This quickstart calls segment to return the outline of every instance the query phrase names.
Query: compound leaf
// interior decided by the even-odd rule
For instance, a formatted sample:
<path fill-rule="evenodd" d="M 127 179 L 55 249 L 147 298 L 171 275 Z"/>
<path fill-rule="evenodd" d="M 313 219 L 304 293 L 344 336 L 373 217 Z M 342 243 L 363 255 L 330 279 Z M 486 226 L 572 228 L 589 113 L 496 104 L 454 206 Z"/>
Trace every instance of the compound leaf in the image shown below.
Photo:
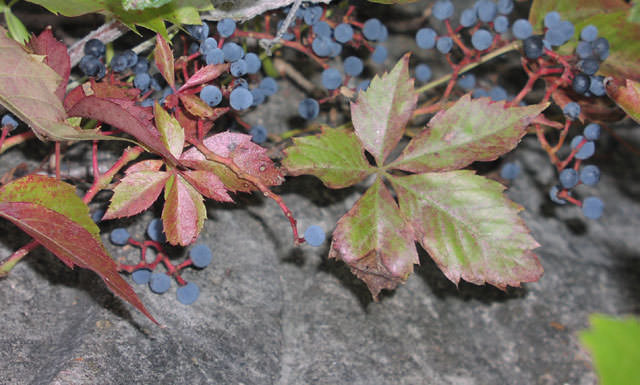
<path fill-rule="evenodd" d="M 391 72 L 385 74 L 381 77 L 374 77 L 367 91 L 360 94 L 356 102 L 351 104 L 351 112 L 354 129 L 364 148 L 372 154 L 376 161 L 378 166 L 382 166 L 386 158 L 395 147 L 403 136 L 405 126 L 411 117 L 416 105 L 418 95 L 414 91 L 414 80 L 410 77 L 408 68 L 409 54 L 406 54 L 395 66 Z"/>
<path fill-rule="evenodd" d="M 294 145 L 287 148 L 286 157 L 282 163 L 289 175 L 296 175 L 309 174 L 318 177 L 327 186 L 331 188 L 341 188 L 350 186 L 361 181 L 375 170 L 371 167 L 366 158 L 361 144 L 353 132 L 342 129 L 335 129 L 324 126 L 321 134 L 293 139 Z"/>
<path fill-rule="evenodd" d="M 346 215 L 339 220 L 334 231 L 329 258 L 341 259 L 348 264 L 354 274 L 366 283 L 375 300 L 381 289 L 393 289 L 400 283 L 404 282 L 413 269 L 413 265 L 419 263 L 417 252 L 414 241 L 415 236 L 412 227 L 399 209 L 390 193 L 379 177 L 375 182 L 356 203 Z"/>
<path fill-rule="evenodd" d="M 156 39 L 156 46 L 154 50 L 155 63 L 160 72 L 171 88 L 175 88 L 174 64 L 174 60 L 173 53 L 169 45 L 165 39 L 159 34 L 157 34 Z"/>
<path fill-rule="evenodd" d="M 229 196 L 224 184 L 220 178 L 215 173 L 204 170 L 193 170 L 191 171 L 187 171 L 182 174 L 185 179 L 201 194 L 204 196 L 217 201 L 228 202 L 233 202 L 233 199 Z"/>
<path fill-rule="evenodd" d="M 505 108 L 505 102 L 491 102 L 489 98 L 472 99 L 468 93 L 458 100 L 452 107 L 437 114 L 430 121 L 427 128 L 411 140 L 403 152 L 389 167 L 414 172 L 446 171 L 462 168 L 475 161 L 486 161 L 493 160 L 514 148 L 525 134 L 530 121 L 546 108 L 549 104 L 540 104 L 531 106 Z"/>
<path fill-rule="evenodd" d="M 133 216 L 147 209 L 156 201 L 169 177 L 170 173 L 155 171 L 129 172 L 116 186 L 107 211 L 104 215 L 102 219 L 112 219 Z"/>
<path fill-rule="evenodd" d="M 488 283 L 503 289 L 507 286 L 519 286 L 521 282 L 531 282 L 539 279 L 543 271 L 538 259 L 531 250 L 539 246 L 531 236 L 524 222 L 518 215 L 521 207 L 507 199 L 503 194 L 504 187 L 498 183 L 477 175 L 470 171 L 459 170 L 449 172 L 420 174 L 389 178 L 398 196 L 400 211 L 411 221 L 418 240 L 448 278 L 456 284 L 462 279 L 477 284 Z"/>
<path fill-rule="evenodd" d="M 156 102 L 154 108 L 155 123 L 160 133 L 163 142 L 165 146 L 171 153 L 171 154 L 177 158 L 181 155 L 184 146 L 185 138 L 185 134 L 184 130 L 178 121 L 173 117 L 162 107 Z"/>

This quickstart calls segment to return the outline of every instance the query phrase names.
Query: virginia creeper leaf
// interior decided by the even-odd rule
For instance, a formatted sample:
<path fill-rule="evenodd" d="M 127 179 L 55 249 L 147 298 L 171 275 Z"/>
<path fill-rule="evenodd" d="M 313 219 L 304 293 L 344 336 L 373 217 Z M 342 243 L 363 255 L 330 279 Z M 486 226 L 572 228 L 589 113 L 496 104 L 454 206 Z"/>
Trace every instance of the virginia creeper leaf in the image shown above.
<path fill-rule="evenodd" d="M 206 14 L 206 19 L 211 20 L 219 20 L 223 18 L 232 18 L 236 19 L 247 20 L 271 10 L 281 8 L 294 3 L 295 0 L 270 0 L 266 1 L 246 0 L 237 0 L 233 1 L 228 1 L 223 3 L 223 6 L 219 6 Z M 305 3 L 328 3 L 332 0 L 309 0 Z"/>
<path fill-rule="evenodd" d="M 138 172 L 146 172 L 148 171 L 155 172 L 159 171 L 164 164 L 163 160 L 155 159 L 149 159 L 147 160 L 139 161 L 130 166 L 125 170 L 125 174 L 128 175 Z"/>
<path fill-rule="evenodd" d="M 147 8 L 157 8 L 162 6 L 172 1 L 173 0 L 122 0 L 122 4 L 124 9 L 128 11 L 131 10 L 143 10 Z"/>
<path fill-rule="evenodd" d="M 16 15 L 12 12 L 10 7 L 6 7 L 3 11 L 9 32 L 11 37 L 19 43 L 24 44 L 28 41 L 30 36 L 29 33 L 24 25 Z"/>
<path fill-rule="evenodd" d="M 521 282 L 537 281 L 542 275 L 542 268 L 537 258 L 531 250 L 539 246 L 531 236 L 524 222 L 518 215 L 521 207 L 507 199 L 503 194 L 504 186 L 494 181 L 476 175 L 471 171 L 459 170 L 450 172 L 421 174 L 389 178 L 398 196 L 400 211 L 411 221 L 418 240 L 448 278 L 456 284 L 462 279 L 477 284 L 488 283 L 503 289 L 507 286 L 519 286 Z"/>
<path fill-rule="evenodd" d="M 173 53 L 169 45 L 165 39 L 159 34 L 157 34 L 156 39 L 156 46 L 154 50 L 155 63 L 160 72 L 171 88 L 175 89 L 174 61 Z"/>
<path fill-rule="evenodd" d="M 309 174 L 318 177 L 327 186 L 331 188 L 341 188 L 350 186 L 361 181 L 376 170 L 368 162 L 364 154 L 361 143 L 353 132 L 342 129 L 323 127 L 321 135 L 301 137 L 293 139 L 295 145 L 288 147 L 283 164 L 289 175 L 296 175 Z"/>
<path fill-rule="evenodd" d="M 188 112 L 184 111 L 184 109 L 179 108 L 174 110 L 175 117 L 183 128 L 185 132 L 185 140 L 188 141 L 195 139 L 198 139 L 198 126 L 200 123 L 200 128 L 203 138 L 213 127 L 213 121 L 209 120 L 201 120 L 196 117 Z"/>
<path fill-rule="evenodd" d="M 155 123 L 160 133 L 163 142 L 165 146 L 171 153 L 171 154 L 177 158 L 181 155 L 184 146 L 185 138 L 185 133 L 179 122 L 174 118 L 162 107 L 156 102 L 154 108 Z"/>
<path fill-rule="evenodd" d="M 432 118 L 427 128 L 411 140 L 400 156 L 389 167 L 412 172 L 446 171 L 462 168 L 475 161 L 486 161 L 493 160 L 514 148 L 525 134 L 530 121 L 547 107 L 548 103 L 524 107 L 504 107 L 505 102 L 491 102 L 489 98 L 472 99 L 468 93 L 462 97 L 449 109 L 441 111 Z"/>
<path fill-rule="evenodd" d="M 219 77 L 219 76 L 227 71 L 229 67 L 228 62 L 223 64 L 213 65 L 207 65 L 201 68 L 186 81 L 185 84 L 180 87 L 179 91 L 198 85 L 204 84 L 209 82 Z"/>
<path fill-rule="evenodd" d="M 165 189 L 165 203 L 162 215 L 163 225 L 169 244 L 185 246 L 190 244 L 197 238 L 206 217 L 206 210 L 200 194 L 194 191 L 194 189 L 179 176 L 174 174 L 170 178 L 167 183 Z"/>
<path fill-rule="evenodd" d="M 201 100 L 198 96 L 191 94 L 180 94 L 179 96 L 180 100 L 188 112 L 194 116 L 206 119 L 213 121 L 224 114 L 229 111 L 229 107 L 223 107 L 213 108 L 208 105 Z"/>
<path fill-rule="evenodd" d="M 414 80 L 410 77 L 408 69 L 409 54 L 406 54 L 395 66 L 391 72 L 380 77 L 374 77 L 367 91 L 360 94 L 356 102 L 351 103 L 351 112 L 354 129 L 365 149 L 371 153 L 376 160 L 378 166 L 382 166 L 386 158 L 399 142 L 403 135 L 405 125 L 411 117 L 416 105 L 418 95 L 414 91 Z"/>
<path fill-rule="evenodd" d="M 203 155 L 201 160 L 195 159 L 181 158 L 181 164 L 187 167 L 197 170 L 202 170 L 210 172 L 216 175 L 220 179 L 227 190 L 234 192 L 251 192 L 257 188 L 247 181 L 238 177 L 233 171 L 223 164 L 206 160 L 202 160 L 204 157 Z M 193 157 L 190 155 L 186 155 L 190 158 Z"/>
<path fill-rule="evenodd" d="M 133 305 L 155 323 L 157 322 L 144 306 L 133 290 L 118 273 L 116 264 L 107 253 L 101 242 L 95 239 L 84 227 L 65 216 L 48 208 L 34 203 L 20 202 L 1 202 L 0 207 L 0 216 L 9 220 L 24 231 L 57 256 L 71 268 L 75 265 L 92 270 L 100 276 L 111 291 L 119 297 Z"/>
<path fill-rule="evenodd" d="M 53 35 L 51 27 L 47 27 L 36 37 L 31 38 L 27 45 L 35 54 L 41 55 L 45 55 L 44 63 L 50 67 L 60 76 L 61 80 L 55 92 L 61 102 L 64 98 L 71 68 L 69 55 L 65 44 L 57 40 Z"/>
<path fill-rule="evenodd" d="M 605 84 L 607 93 L 610 98 L 616 102 L 618 106 L 622 108 L 629 116 L 637 122 L 640 123 L 640 83 L 637 82 L 630 79 L 607 78 Z"/>
<path fill-rule="evenodd" d="M 112 219 L 133 216 L 147 209 L 156 201 L 171 174 L 165 172 L 151 171 L 131 172 L 123 178 L 116 186 L 108 209 L 102 219 Z"/>
<path fill-rule="evenodd" d="M 590 350 L 596 371 L 600 380 L 599 385 L 637 385 L 640 380 L 640 368 L 638 364 L 640 360 L 640 320 L 634 317 L 618 318 L 601 314 L 593 314 L 589 317 L 591 328 L 580 333 L 580 340 Z"/>
<path fill-rule="evenodd" d="M 390 193 L 379 177 L 362 197 L 355 204 L 348 213 L 339 220 L 334 231 L 329 258 L 341 259 L 348 264 L 352 272 L 366 283 L 375 300 L 381 289 L 393 289 L 400 283 L 404 282 L 413 270 L 413 265 L 419 263 L 418 255 L 415 246 L 413 229 L 399 209 Z"/>
<path fill-rule="evenodd" d="M 204 196 L 217 201 L 228 202 L 233 202 L 233 199 L 229 196 L 224 184 L 220 178 L 215 173 L 204 170 L 194 170 L 192 171 L 187 171 L 182 174 L 185 179 L 201 194 Z"/>

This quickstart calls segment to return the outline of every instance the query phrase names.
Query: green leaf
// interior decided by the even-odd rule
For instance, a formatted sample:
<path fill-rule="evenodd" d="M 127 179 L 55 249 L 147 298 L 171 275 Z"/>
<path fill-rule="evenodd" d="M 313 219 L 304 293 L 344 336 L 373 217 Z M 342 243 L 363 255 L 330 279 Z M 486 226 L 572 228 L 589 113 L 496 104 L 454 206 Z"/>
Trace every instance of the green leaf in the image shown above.
<path fill-rule="evenodd" d="M 629 21 L 638 24 L 640 24 L 640 3 L 636 2 L 632 5 L 632 7 L 629 13 L 628 20 Z"/>
<path fill-rule="evenodd" d="M 179 158 L 183 150 L 185 139 L 185 133 L 179 122 L 173 117 L 162 107 L 156 101 L 154 108 L 154 115 L 156 126 L 160 132 L 162 141 L 171 154 L 177 158 Z"/>
<path fill-rule="evenodd" d="M 638 364 L 640 360 L 640 322 L 637 318 L 629 317 L 620 319 L 600 314 L 592 314 L 590 318 L 591 329 L 580 333 L 580 338 L 583 344 L 590 350 L 601 385 L 640 385 L 640 368 Z"/>
<path fill-rule="evenodd" d="M 621 0 L 534 0 L 530 12 L 529 20 L 540 32 L 542 29 L 544 16 L 550 11 L 557 11 L 566 19 L 570 20 L 575 26 L 575 38 L 558 49 L 559 54 L 571 54 L 578 43 L 577 38 L 582 28 L 590 24 L 596 25 L 600 36 L 607 38 L 610 44 L 610 56 L 601 64 L 599 73 L 606 76 L 618 76 L 636 80 L 640 80 L 640 40 L 636 37 L 640 36 L 640 25 L 628 21 L 630 10 L 630 5 Z"/>
<path fill-rule="evenodd" d="M 632 119 L 639 123 L 640 123 L 640 83 L 629 79 L 624 79 L 608 78 L 605 83 L 608 96 L 617 103 L 617 105 L 623 109 Z"/>
<path fill-rule="evenodd" d="M 122 5 L 124 9 L 128 11 L 131 10 L 143 10 L 147 8 L 157 8 L 167 4 L 173 0 L 122 0 Z"/>
<path fill-rule="evenodd" d="M 544 271 L 532 250 L 540 245 L 531 237 L 525 224 L 517 213 L 523 209 L 503 196 L 504 186 L 468 171 L 452 171 L 443 173 L 432 173 L 388 178 L 397 194 L 401 212 L 411 221 L 418 240 L 448 278 L 456 284 L 462 279 L 477 284 L 488 283 L 503 289 L 507 286 L 519 286 L 521 282 L 531 282 L 539 279 Z"/>
<path fill-rule="evenodd" d="M 462 168 L 475 161 L 486 161 L 493 160 L 514 148 L 525 134 L 529 122 L 547 107 L 548 103 L 524 107 L 515 107 L 505 108 L 505 102 L 493 102 L 488 98 L 472 99 L 468 93 L 458 100 L 451 108 L 440 112 L 431 119 L 427 128 L 411 140 L 403 152 L 389 167 L 414 172 L 446 171 Z"/>
<path fill-rule="evenodd" d="M 405 126 L 411 117 L 416 105 L 418 95 L 414 91 L 414 81 L 408 73 L 409 54 L 406 54 L 395 66 L 391 72 L 380 77 L 374 77 L 367 91 L 360 94 L 356 102 L 351 104 L 352 121 L 356 134 L 362 143 L 365 149 L 371 153 L 375 159 L 378 166 L 382 166 L 386 158 L 399 142 L 403 135 Z"/>
<path fill-rule="evenodd" d="M 359 140 L 353 132 L 342 129 L 323 127 L 321 134 L 293 139 L 294 145 L 287 148 L 285 152 L 286 156 L 282 163 L 289 175 L 298 175 L 307 174 L 316 176 L 329 188 L 344 188 L 359 182 L 376 170 L 369 165 Z"/>
<path fill-rule="evenodd" d="M 154 52 L 155 62 L 157 67 L 164 78 L 171 87 L 171 88 L 175 88 L 174 64 L 174 60 L 173 53 L 170 47 L 165 39 L 159 34 L 156 37 L 157 43 Z"/>
<path fill-rule="evenodd" d="M 365 282 L 373 296 L 376 300 L 381 289 L 393 289 L 400 283 L 404 282 L 413 270 L 413 265 L 420 263 L 414 241 L 415 236 L 412 227 L 399 209 L 390 193 L 378 177 L 375 182 L 356 203 L 346 215 L 339 220 L 333 234 L 333 239 L 330 250 L 329 258 L 341 259 L 348 264 L 354 274 Z"/>
<path fill-rule="evenodd" d="M 103 217 L 105 220 L 132 216 L 142 212 L 150 207 L 156 201 L 170 176 L 168 172 L 151 171 L 129 172 L 116 186 L 107 211 Z"/>
<path fill-rule="evenodd" d="M 30 35 L 23 23 L 12 13 L 11 9 L 7 7 L 4 11 L 6 23 L 9 30 L 10 36 L 20 44 L 24 44 L 30 39 Z"/>

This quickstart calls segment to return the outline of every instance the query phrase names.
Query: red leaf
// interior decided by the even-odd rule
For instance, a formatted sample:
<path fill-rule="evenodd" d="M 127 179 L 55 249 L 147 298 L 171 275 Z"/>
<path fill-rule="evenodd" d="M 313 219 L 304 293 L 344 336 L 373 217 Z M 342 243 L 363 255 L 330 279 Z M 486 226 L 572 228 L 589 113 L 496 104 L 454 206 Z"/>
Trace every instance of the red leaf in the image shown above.
<path fill-rule="evenodd" d="M 225 64 L 211 65 L 207 65 L 199 70 L 187 80 L 187 81 L 184 85 L 180 87 L 179 91 L 198 85 L 206 83 L 217 78 L 228 70 L 230 64 L 226 63 Z"/>
<path fill-rule="evenodd" d="M 191 139 L 197 139 L 197 128 L 199 119 L 196 117 L 180 108 L 175 109 L 175 117 L 178 121 L 185 131 L 185 137 L 188 142 Z M 203 138 L 213 127 L 213 121 L 209 120 L 202 120 L 202 132 Z"/>
<path fill-rule="evenodd" d="M 101 98 L 110 98 L 132 100 L 136 98 L 140 93 L 140 91 L 134 88 L 128 88 L 102 82 L 96 83 L 94 79 L 90 79 L 89 81 L 74 89 L 69 92 L 64 100 L 64 104 L 65 110 L 68 110 L 85 97 L 88 96 L 95 96 Z"/>
<path fill-rule="evenodd" d="M 130 166 L 126 169 L 125 174 L 128 175 L 138 172 L 151 171 L 159 171 L 162 166 L 163 166 L 164 162 L 159 159 L 150 159 L 148 160 L 140 161 Z"/>
<path fill-rule="evenodd" d="M 51 31 L 51 27 L 47 27 L 41 34 L 29 41 L 27 46 L 31 48 L 35 54 L 41 55 L 45 55 L 44 63 L 50 67 L 61 76 L 62 80 L 55 92 L 61 101 L 64 99 L 66 88 L 70 74 L 70 59 L 68 54 L 66 45 L 55 39 Z"/>
<path fill-rule="evenodd" d="M 214 121 L 228 111 L 229 111 L 229 107 L 212 108 L 202 101 L 198 96 L 190 94 L 181 94 L 178 96 L 188 112 L 194 116 Z"/>
<path fill-rule="evenodd" d="M 182 174 L 185 179 L 201 194 L 216 201 L 229 202 L 233 202 L 233 199 L 229 196 L 224 184 L 218 176 L 213 172 L 202 170 L 197 170 L 193 171 L 187 171 Z"/>
<path fill-rule="evenodd" d="M 174 60 L 172 51 L 170 47 L 164 38 L 158 33 L 156 37 L 157 43 L 154 52 L 155 59 L 156 65 L 162 75 L 170 86 L 175 90 L 174 69 Z"/>
<path fill-rule="evenodd" d="M 190 160 L 181 158 L 181 164 L 192 169 L 199 170 L 204 170 L 212 173 L 219 177 L 227 190 L 234 192 L 250 192 L 256 189 L 254 185 L 245 180 L 240 178 L 230 169 L 223 164 L 205 160 Z"/>
<path fill-rule="evenodd" d="M 113 293 L 134 306 L 156 324 L 159 324 L 147 310 L 135 293 L 117 271 L 117 265 L 106 252 L 102 244 L 97 241 L 85 228 L 65 216 L 38 204 L 17 202 L 2 202 L 0 206 L 0 216 L 11 221 L 70 266 L 77 265 L 91 270 L 98 274 Z"/>
<path fill-rule="evenodd" d="M 162 214 L 163 225 L 167 238 L 168 242 L 174 245 L 178 244 L 185 246 L 191 244 L 197 237 L 202 227 L 203 222 L 206 217 L 202 200 L 202 196 L 195 192 L 191 186 L 187 183 L 179 175 L 174 175 L 167 183 L 165 190 L 165 205 Z"/>
<path fill-rule="evenodd" d="M 165 172 L 145 171 L 127 174 L 114 189 L 114 194 L 111 198 L 111 203 L 103 219 L 112 219 L 133 216 L 149 208 L 157 199 L 165 185 L 170 174 Z"/>

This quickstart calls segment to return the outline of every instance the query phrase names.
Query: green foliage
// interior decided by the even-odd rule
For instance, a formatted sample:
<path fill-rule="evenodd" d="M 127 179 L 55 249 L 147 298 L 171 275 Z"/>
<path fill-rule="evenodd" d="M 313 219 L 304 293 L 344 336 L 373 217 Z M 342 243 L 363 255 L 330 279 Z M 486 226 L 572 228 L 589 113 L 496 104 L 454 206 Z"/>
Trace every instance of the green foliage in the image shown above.
<path fill-rule="evenodd" d="M 600 385 L 640 385 L 640 368 L 638 364 L 640 360 L 640 322 L 637 318 L 629 317 L 621 319 L 599 314 L 594 314 L 590 317 L 591 329 L 581 332 L 580 337 L 583 344 L 588 348 L 592 355 L 596 371 L 600 379 Z"/>
<path fill-rule="evenodd" d="M 23 23 L 15 16 L 11 10 L 11 7 L 6 6 L 3 1 L 1 7 L 5 17 L 10 36 L 19 43 L 23 44 L 28 41 L 30 37 L 29 33 Z"/>

